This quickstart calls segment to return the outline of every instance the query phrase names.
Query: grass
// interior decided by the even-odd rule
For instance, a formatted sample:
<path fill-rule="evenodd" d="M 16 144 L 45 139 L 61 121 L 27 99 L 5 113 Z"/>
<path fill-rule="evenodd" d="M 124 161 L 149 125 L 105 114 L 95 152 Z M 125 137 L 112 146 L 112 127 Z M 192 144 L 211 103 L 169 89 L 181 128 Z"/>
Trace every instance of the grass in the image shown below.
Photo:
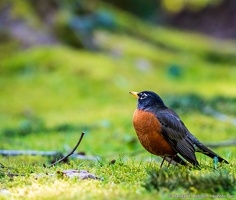
<path fill-rule="evenodd" d="M 154 199 L 169 199 L 175 195 L 208 195 L 206 199 L 212 199 L 212 195 L 235 195 L 235 147 L 228 147 L 213 149 L 229 161 L 230 165 L 219 165 L 217 169 L 213 169 L 212 160 L 202 155 L 197 155 L 203 169 L 197 170 L 189 168 L 173 167 L 159 169 L 161 159 L 151 155 L 142 148 L 136 136 L 132 126 L 132 115 L 137 103 L 127 92 L 132 91 L 153 90 L 160 94 L 168 105 L 177 111 L 188 128 L 201 142 L 216 142 L 235 138 L 235 90 L 236 78 L 234 44 L 208 38 L 204 36 L 156 27 L 144 23 L 125 13 L 117 12 L 116 22 L 120 31 L 108 32 L 100 29 L 95 33 L 95 37 L 103 51 L 97 52 L 91 52 L 73 49 L 62 45 L 37 47 L 26 50 L 18 51 L 10 56 L 1 56 L 0 67 L 1 78 L 0 83 L 0 149 L 29 149 L 49 151 L 54 150 L 66 152 L 74 146 L 82 131 L 87 132 L 78 150 L 88 155 L 100 157 L 98 161 L 71 160 L 69 164 L 61 164 L 52 168 L 44 168 L 42 164 L 51 162 L 49 158 L 24 156 L 14 157 L 1 157 L 0 162 L 7 167 L 0 169 L 0 199 Z M 102 180 L 78 180 L 57 176 L 57 173 L 66 169 L 83 169 L 97 175 Z M 206 113 L 206 106 L 227 116 L 226 120 L 220 119 L 217 115 Z M 132 23 L 138 26 L 135 31 L 128 25 Z"/>

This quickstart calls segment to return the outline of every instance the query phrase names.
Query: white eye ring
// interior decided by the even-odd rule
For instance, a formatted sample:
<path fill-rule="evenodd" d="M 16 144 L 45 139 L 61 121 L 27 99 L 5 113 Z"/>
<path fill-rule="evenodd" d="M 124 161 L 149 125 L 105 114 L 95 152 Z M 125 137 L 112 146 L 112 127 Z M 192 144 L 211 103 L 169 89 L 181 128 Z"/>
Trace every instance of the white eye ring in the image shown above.
<path fill-rule="evenodd" d="M 146 93 L 142 93 L 140 99 L 145 99 L 148 95 Z"/>

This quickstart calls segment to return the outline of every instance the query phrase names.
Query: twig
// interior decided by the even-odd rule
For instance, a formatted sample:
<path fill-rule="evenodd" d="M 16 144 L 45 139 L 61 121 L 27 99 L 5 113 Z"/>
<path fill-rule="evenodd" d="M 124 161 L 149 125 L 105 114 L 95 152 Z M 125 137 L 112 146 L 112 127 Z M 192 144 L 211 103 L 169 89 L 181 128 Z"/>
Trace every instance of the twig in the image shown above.
<path fill-rule="evenodd" d="M 40 156 L 53 157 L 55 159 L 61 158 L 63 155 L 63 153 L 58 151 L 46 151 L 28 150 L 0 150 L 0 155 L 8 157 L 11 156 L 27 155 L 34 156 Z M 77 154 L 74 155 L 71 155 L 71 158 L 79 159 L 84 160 L 95 160 L 100 159 L 94 156 L 89 156 Z M 2 167 L 3 169 L 3 164 L 0 163 L 0 168 Z"/>
<path fill-rule="evenodd" d="M 236 146 L 236 139 L 231 139 L 233 140 L 229 140 L 216 143 L 207 143 L 209 144 L 205 143 L 205 144 L 207 147 L 214 148 L 222 147 L 229 146 Z"/>
<path fill-rule="evenodd" d="M 62 156 L 62 153 L 61 152 L 53 151 L 44 151 L 28 150 L 0 150 L 0 155 L 7 156 L 16 156 L 23 155 L 40 156 L 50 156 L 57 157 Z"/>
<path fill-rule="evenodd" d="M 74 153 L 77 148 L 81 142 L 85 133 L 83 132 L 82 132 L 79 140 L 76 145 L 69 154 L 68 154 L 59 160 L 53 163 L 49 166 L 47 167 L 49 168 L 59 163 L 60 163 L 65 160 Z"/>

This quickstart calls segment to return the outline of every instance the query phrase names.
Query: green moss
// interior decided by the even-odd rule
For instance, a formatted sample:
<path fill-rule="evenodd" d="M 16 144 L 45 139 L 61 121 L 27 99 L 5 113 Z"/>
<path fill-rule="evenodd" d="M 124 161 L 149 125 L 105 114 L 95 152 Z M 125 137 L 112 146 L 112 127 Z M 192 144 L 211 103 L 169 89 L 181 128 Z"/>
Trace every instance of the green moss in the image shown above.
<path fill-rule="evenodd" d="M 155 162 L 138 162 L 134 160 L 124 161 L 124 158 L 119 158 L 112 164 L 104 161 L 97 163 L 81 161 L 72 161 L 69 165 L 65 164 L 50 168 L 44 168 L 39 164 L 45 161 L 42 159 L 33 159 L 28 157 L 27 162 L 25 162 L 26 157 L 17 158 L 18 164 L 13 164 L 15 159 L 11 159 L 7 162 L 3 162 L 12 168 L 8 168 L 5 175 L 1 180 L 5 181 L 5 186 L 9 193 L 7 197 L 22 199 L 67 199 L 76 198 L 85 199 L 96 198 L 101 199 L 105 198 L 114 199 L 119 199 L 123 198 L 130 199 L 140 198 L 147 199 L 153 199 L 153 196 L 168 199 L 173 195 L 179 195 L 184 194 L 193 196 L 196 195 L 233 195 L 235 187 L 235 178 L 233 174 L 235 171 L 233 166 L 222 166 L 217 170 L 213 170 L 208 163 L 200 170 L 188 169 L 180 167 L 172 167 L 159 169 Z M 67 169 L 73 169 L 86 170 L 98 176 L 100 180 L 81 180 L 65 178 L 57 176 L 57 172 Z"/>
<path fill-rule="evenodd" d="M 189 193 L 186 195 L 191 195 L 191 193 L 202 194 L 210 194 L 214 195 L 219 194 L 229 194 L 233 195 L 235 190 L 235 183 L 236 181 L 235 174 L 225 169 L 221 169 L 216 171 L 202 170 L 201 171 L 189 170 L 185 168 L 181 169 L 176 169 L 164 168 L 158 170 L 149 172 L 149 177 L 144 185 L 146 189 L 150 190 L 154 189 L 159 191 L 162 190 L 166 190 L 170 192 L 177 189 L 181 188 L 185 190 L 184 194 L 185 193 Z"/>

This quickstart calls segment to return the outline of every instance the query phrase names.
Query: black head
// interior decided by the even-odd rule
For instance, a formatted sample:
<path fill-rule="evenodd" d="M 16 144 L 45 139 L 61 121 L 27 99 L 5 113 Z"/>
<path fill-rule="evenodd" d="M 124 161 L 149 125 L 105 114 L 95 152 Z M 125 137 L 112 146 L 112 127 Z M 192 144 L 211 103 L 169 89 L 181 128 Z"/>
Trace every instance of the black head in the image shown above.
<path fill-rule="evenodd" d="M 129 92 L 138 99 L 138 109 L 147 110 L 158 108 L 167 108 L 164 103 L 162 99 L 155 93 L 151 91 L 144 91 L 140 92 Z"/>

